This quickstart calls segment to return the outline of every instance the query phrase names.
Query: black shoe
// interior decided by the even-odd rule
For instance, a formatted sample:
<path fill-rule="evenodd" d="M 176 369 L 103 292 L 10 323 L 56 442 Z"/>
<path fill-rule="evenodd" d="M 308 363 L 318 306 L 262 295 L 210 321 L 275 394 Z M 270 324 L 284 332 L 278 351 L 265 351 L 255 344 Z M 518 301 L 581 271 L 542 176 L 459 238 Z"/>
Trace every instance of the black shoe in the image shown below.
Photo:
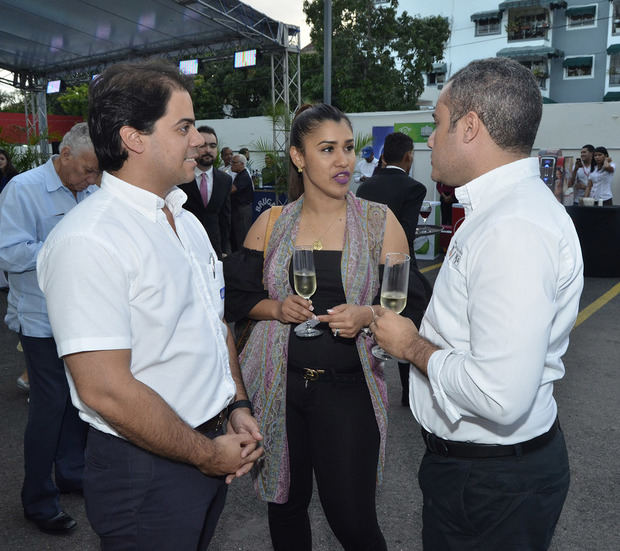
<path fill-rule="evenodd" d="M 69 533 L 71 531 L 77 526 L 77 522 L 69 515 L 63 511 L 61 511 L 56 515 L 48 519 L 37 519 L 29 518 L 37 527 L 37 528 L 43 532 L 51 534 L 56 534 L 60 535 Z"/>

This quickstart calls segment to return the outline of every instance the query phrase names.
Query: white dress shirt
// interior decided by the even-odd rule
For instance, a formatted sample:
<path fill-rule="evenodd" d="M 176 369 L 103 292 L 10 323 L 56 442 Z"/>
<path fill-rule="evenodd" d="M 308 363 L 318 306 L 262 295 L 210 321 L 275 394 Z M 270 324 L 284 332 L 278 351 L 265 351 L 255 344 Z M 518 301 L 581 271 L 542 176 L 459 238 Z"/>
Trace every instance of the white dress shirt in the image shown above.
<path fill-rule="evenodd" d="M 412 367 L 410 381 L 411 409 L 419 423 L 427 430 L 445 439 L 490 444 L 512 444 L 528 440 L 547 431 L 556 417 L 557 407 L 553 395 L 553 382 L 564 375 L 563 357 L 577 315 L 583 283 L 583 265 L 579 241 L 572 222 L 564 208 L 540 179 L 537 158 L 527 158 L 499 167 L 456 189 L 457 198 L 465 207 L 465 220 L 453 237 L 435 284 L 433 294 L 421 325 L 420 334 L 441 349 L 432 354 L 428 366 L 428 379 Z"/>
<path fill-rule="evenodd" d="M 175 187 L 164 200 L 154 194 L 127 183 L 104 172 L 100 191 L 72 210 L 52 232 L 39 253 L 37 265 L 38 280 L 47 300 L 50 321 L 56 340 L 59 356 L 85 351 L 131 349 L 131 371 L 134 377 L 153 389 L 191 426 L 197 426 L 219 413 L 231 400 L 236 387 L 231 376 L 226 342 L 227 326 L 223 323 L 224 283 L 222 268 L 202 226 L 195 216 L 181 207 L 188 196 Z M 101 417 L 82 402 L 67 371 L 73 401 L 82 418 L 100 431 L 118 435 Z M 165 203 L 174 217 L 176 235 L 162 209 Z"/>

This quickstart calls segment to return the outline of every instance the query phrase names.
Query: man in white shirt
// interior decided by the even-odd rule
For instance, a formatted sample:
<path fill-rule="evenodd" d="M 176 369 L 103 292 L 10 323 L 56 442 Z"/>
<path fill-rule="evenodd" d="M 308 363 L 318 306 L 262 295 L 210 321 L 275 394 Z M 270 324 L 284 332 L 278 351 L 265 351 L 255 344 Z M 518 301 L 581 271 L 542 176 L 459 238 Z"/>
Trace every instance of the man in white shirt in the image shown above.
<path fill-rule="evenodd" d="M 352 184 L 351 189 L 355 194 L 360 184 L 364 182 L 372 176 L 376 167 L 377 167 L 379 161 L 374 156 L 374 151 L 372 146 L 365 146 L 361 151 L 361 160 L 357 162 L 354 172 L 353 186 Z"/>
<path fill-rule="evenodd" d="M 110 67 L 91 83 L 89 114 L 91 136 L 103 174 L 100 192 L 71 211 L 50 235 L 38 257 L 38 281 L 45 295 L 59 354 L 65 359 L 73 402 L 89 425 L 84 492 L 88 516 L 105 549 L 204 549 L 208 544 L 224 504 L 227 483 L 248 472 L 261 453 L 259 432 L 241 378 L 233 339 L 223 318 L 224 285 L 222 267 L 200 222 L 182 206 L 187 196 L 176 186 L 192 178 L 200 145 L 205 141 L 196 130 L 188 82 L 175 67 L 159 61 L 145 64 L 121 64 Z M 228 412 L 228 434 L 221 434 L 226 408 Z"/>
<path fill-rule="evenodd" d="M 424 497 L 423 536 L 425 550 L 548 549 L 569 485 L 568 457 L 553 395 L 553 383 L 565 374 L 561 358 L 568 346 L 569 334 L 577 315 L 583 283 L 583 266 L 578 238 L 568 214 L 540 179 L 537 160 L 529 156 L 543 110 L 539 88 L 529 70 L 506 58 L 474 61 L 453 76 L 442 91 L 434 114 L 436 128 L 428 142 L 432 150 L 432 179 L 454 187 L 460 203 L 465 204 L 466 218 L 450 244 L 419 333 L 410 321 L 384 309 L 371 326 L 379 344 L 395 356 L 412 362 L 410 382 L 411 410 L 421 426 L 427 449 L 418 476 Z"/>
<path fill-rule="evenodd" d="M 7 270 L 10 285 L 6 321 L 9 328 L 19 334 L 28 371 L 30 388 L 28 419 L 24 437 L 24 479 L 21 496 L 25 517 L 46 533 L 65 534 L 75 528 L 77 522 L 61 508 L 59 501 L 60 493 L 81 492 L 84 467 L 84 450 L 87 427 L 78 417 L 78 412 L 71 404 L 63 361 L 58 354 L 43 295 L 37 283 L 36 263 L 41 247 L 54 226 L 71 210 L 97 190 L 100 172 L 86 123 L 78 123 L 63 138 L 58 153 L 44 164 L 14 177 L 0 194 L 0 270 Z"/>

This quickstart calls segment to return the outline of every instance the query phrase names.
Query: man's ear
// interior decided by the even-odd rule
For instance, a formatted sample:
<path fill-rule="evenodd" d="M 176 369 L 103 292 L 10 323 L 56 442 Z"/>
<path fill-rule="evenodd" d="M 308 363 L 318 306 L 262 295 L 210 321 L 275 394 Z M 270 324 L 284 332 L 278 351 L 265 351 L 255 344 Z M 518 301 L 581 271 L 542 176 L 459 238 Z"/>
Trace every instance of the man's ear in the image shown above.
<path fill-rule="evenodd" d="M 69 147 L 68 145 L 63 147 L 61 151 L 59 152 L 60 156 L 60 158 L 64 161 L 66 161 L 71 158 L 72 154 L 70 146 Z"/>
<path fill-rule="evenodd" d="M 119 134 L 124 145 L 129 151 L 140 154 L 145 150 L 145 145 L 143 139 L 143 135 L 139 131 L 132 127 L 128 126 L 124 126 L 120 128 Z"/>
<path fill-rule="evenodd" d="M 480 131 L 483 124 L 478 115 L 478 114 L 473 111 L 469 111 L 461 120 L 463 135 L 463 139 L 464 143 L 469 143 L 473 141 L 478 135 Z"/>

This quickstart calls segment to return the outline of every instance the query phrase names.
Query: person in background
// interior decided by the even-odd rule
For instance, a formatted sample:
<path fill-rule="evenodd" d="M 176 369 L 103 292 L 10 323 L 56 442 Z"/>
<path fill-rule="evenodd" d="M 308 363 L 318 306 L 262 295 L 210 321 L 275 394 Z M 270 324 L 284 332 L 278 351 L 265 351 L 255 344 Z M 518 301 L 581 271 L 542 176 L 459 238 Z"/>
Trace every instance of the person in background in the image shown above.
<path fill-rule="evenodd" d="M 580 243 L 571 219 L 541 178 L 537 158 L 529 157 L 543 111 L 539 85 L 529 69 L 513 60 L 499 57 L 474 61 L 453 75 L 443 88 L 433 115 L 436 126 L 427 143 L 431 149 L 432 179 L 456 187 L 456 194 L 467 216 L 450 243 L 419 332 L 411 321 L 382 308 L 371 328 L 379 344 L 392 355 L 412 362 L 410 399 L 412 413 L 421 425 L 426 449 L 418 477 L 423 496 L 423 543 L 425 551 L 528 549 L 548 549 L 568 491 L 570 475 L 567 451 L 552 387 L 565 374 L 562 361 L 577 314 L 584 280 Z"/>
<path fill-rule="evenodd" d="M 590 144 L 586 144 L 581 148 L 580 157 L 575 162 L 569 181 L 568 186 L 573 188 L 574 198 L 574 204 L 579 204 L 579 200 L 584 196 L 591 173 L 595 168 L 594 155 L 594 146 Z"/>
<path fill-rule="evenodd" d="M 414 243 L 420 208 L 426 194 L 425 186 L 409 176 L 414 161 L 414 144 L 412 139 L 404 133 L 395 132 L 386 136 L 382 156 L 386 166 L 378 170 L 358 188 L 356 195 L 361 198 L 385 204 L 396 216 L 406 235 L 411 257 L 410 267 L 411 291 L 408 305 L 413 314 L 411 318 L 418 328 L 431 295 L 432 289 L 425 277 L 419 272 L 415 258 Z M 401 402 L 403 406 L 409 406 L 409 363 L 399 362 L 398 366 L 402 389 Z"/>
<path fill-rule="evenodd" d="M 253 173 L 252 167 L 252 163 L 250 159 L 250 152 L 248 148 L 244 147 L 239 150 L 239 154 L 243 155 L 245 157 L 246 161 L 245 166 L 251 176 L 252 172 Z"/>
<path fill-rule="evenodd" d="M 18 174 L 18 172 L 12 164 L 10 155 L 7 150 L 0 148 L 0 193 L 6 185 L 12 178 Z"/>
<path fill-rule="evenodd" d="M 441 220 L 442 225 L 452 226 L 452 205 L 457 202 L 455 194 L 454 187 L 445 185 L 440 182 L 436 182 L 436 189 L 440 196 Z"/>
<path fill-rule="evenodd" d="M 79 419 L 77 410 L 71 404 L 64 363 L 59 357 L 43 294 L 37 282 L 36 263 L 44 242 L 56 224 L 76 206 L 96 191 L 100 172 L 86 123 L 78 123 L 64 136 L 59 147 L 59 152 L 43 165 L 15 176 L 7 185 L 0 196 L 0 268 L 8 272 L 9 290 L 6 324 L 19 334 L 24 353 L 29 379 L 29 408 L 24 440 L 24 480 L 21 494 L 25 517 L 43 531 L 55 534 L 67 533 L 76 526 L 76 521 L 60 508 L 59 493 L 81 492 L 84 466 L 84 449 L 87 425 Z"/>
<path fill-rule="evenodd" d="M 200 221 L 208 235 L 209 239 L 219 259 L 230 252 L 231 210 L 230 198 L 232 183 L 231 177 L 215 167 L 214 162 L 217 156 L 217 148 L 218 140 L 214 129 L 208 126 L 202 126 L 197 129 L 205 141 L 199 148 L 199 155 L 196 159 L 197 166 L 194 172 L 194 179 L 179 186 L 187 196 L 187 200 L 183 206 L 187 210 L 193 213 Z"/>
<path fill-rule="evenodd" d="M 302 106 L 293 120 L 290 135 L 289 203 L 283 209 L 266 244 L 265 236 L 271 211 L 263 212 L 249 231 L 242 253 L 225 260 L 228 316 L 232 319 L 247 317 L 258 321 L 241 355 L 242 372 L 265 438 L 266 458 L 255 474 L 259 497 L 268 502 L 269 527 L 275 551 L 310 551 L 313 547 L 308 513 L 314 473 L 322 505 L 330 526 L 345 550 L 386 550 L 386 545 L 376 516 L 375 497 L 377 480 L 382 478 L 387 422 L 386 389 L 382 369 L 370 352 L 373 342 L 362 331 L 374 317 L 373 301 L 378 299 L 381 266 L 387 252 L 408 253 L 407 239 L 394 214 L 384 205 L 359 199 L 348 191 L 355 164 L 353 133 L 349 119 L 333 105 Z M 311 302 L 294 293 L 292 257 L 295 245 L 312 246 L 318 286 Z M 314 338 L 300 338 L 293 328 L 311 318 L 320 323 L 324 333 Z"/>
<path fill-rule="evenodd" d="M 358 161 L 355 166 L 352 190 L 355 193 L 360 184 L 373 175 L 375 169 L 378 165 L 379 161 L 374 156 L 374 152 L 373 147 L 369 145 L 361 149 L 361 160 Z"/>
<path fill-rule="evenodd" d="M 232 170 L 235 175 L 232 185 L 231 192 L 231 249 L 233 253 L 242 247 L 245 238 L 252 223 L 252 208 L 254 195 L 254 191 L 252 179 L 246 165 L 246 159 L 244 155 L 240 154 L 233 155 L 231 164 Z"/>
<path fill-rule="evenodd" d="M 194 215 L 182 208 L 186 195 L 176 186 L 192 179 L 202 138 L 195 128 L 189 80 L 167 61 L 112 65 L 91 82 L 89 92 L 89 123 L 94 146 L 103 173 L 101 190 L 69 214 L 48 238 L 38 258 L 39 284 L 44 291 L 59 352 L 65 359 L 74 402 L 89 425 L 84 491 L 88 518 L 104 550 L 206 549 L 224 505 L 227 483 L 247 472 L 263 451 L 256 446 L 260 438 L 241 379 L 234 342 L 223 317 L 224 302 L 222 268 L 203 228 Z M 223 434 L 226 408 L 228 412 L 227 433 Z"/>
<path fill-rule="evenodd" d="M 223 147 L 220 152 L 220 156 L 224 166 L 220 170 L 230 175 L 231 171 L 230 165 L 232 158 L 233 154 L 233 150 L 229 147 Z"/>
<path fill-rule="evenodd" d="M 584 197 L 593 197 L 596 201 L 601 201 L 604 206 L 609 206 L 613 205 L 612 185 L 616 165 L 609 156 L 607 149 L 603 145 L 595 148 L 593 156 L 594 157 L 595 169 L 590 173 Z"/>
<path fill-rule="evenodd" d="M 266 154 L 264 159 L 265 165 L 261 171 L 262 183 L 263 187 L 273 187 L 275 184 L 276 176 L 274 164 L 272 156 L 270 154 Z"/>

